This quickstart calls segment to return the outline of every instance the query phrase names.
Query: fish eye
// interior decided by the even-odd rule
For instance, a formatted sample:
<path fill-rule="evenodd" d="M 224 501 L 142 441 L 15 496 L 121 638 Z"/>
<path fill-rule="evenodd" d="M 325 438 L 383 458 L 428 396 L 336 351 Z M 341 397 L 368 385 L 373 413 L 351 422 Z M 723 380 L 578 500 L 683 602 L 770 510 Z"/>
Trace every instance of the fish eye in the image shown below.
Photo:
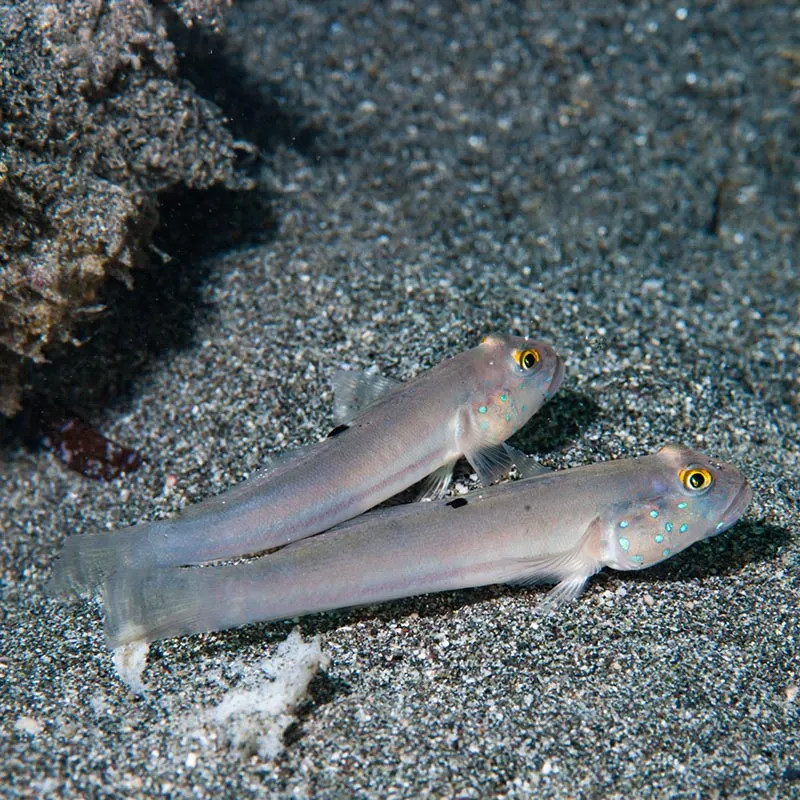
<path fill-rule="evenodd" d="M 517 362 L 522 369 L 529 370 L 533 368 L 540 360 L 540 356 L 537 350 L 533 349 L 527 349 L 522 351 L 517 351 L 514 355 Z"/>
<path fill-rule="evenodd" d="M 702 491 L 708 488 L 711 484 L 713 480 L 712 475 L 709 470 L 701 467 L 687 467 L 679 472 L 679 478 L 686 489 L 695 492 Z"/>

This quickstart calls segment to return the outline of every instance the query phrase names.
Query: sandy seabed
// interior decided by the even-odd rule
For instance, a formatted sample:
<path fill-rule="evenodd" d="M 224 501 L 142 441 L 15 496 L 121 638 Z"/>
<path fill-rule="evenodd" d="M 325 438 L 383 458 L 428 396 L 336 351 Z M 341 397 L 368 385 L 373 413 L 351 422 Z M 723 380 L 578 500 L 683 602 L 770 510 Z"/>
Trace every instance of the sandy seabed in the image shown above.
<path fill-rule="evenodd" d="M 800 556 L 798 260 L 800 17 L 792 4 L 729 3 L 715 8 L 624 2 L 589 11 L 559 3 L 428 5 L 251 2 L 231 9 L 224 55 L 280 102 L 286 128 L 265 147 L 259 182 L 273 196 L 274 236 L 167 268 L 181 273 L 165 297 L 156 277 L 140 276 L 137 292 L 154 306 L 141 341 L 131 332 L 125 391 L 94 413 L 93 423 L 146 455 L 146 467 L 110 484 L 95 483 L 13 440 L 2 452 L 0 692 L 0 784 L 5 797 L 217 797 L 800 798 L 798 579 Z M 555 468 L 644 453 L 676 440 L 735 464 L 749 477 L 756 495 L 744 519 L 730 531 L 645 572 L 599 574 L 577 602 L 543 620 L 533 614 L 543 590 L 496 587 L 420 598 L 300 620 L 304 640 L 318 635 L 324 659 L 272 757 L 225 737 L 194 736 L 181 721 L 215 707 L 278 650 L 294 623 L 268 624 L 154 645 L 143 678 L 150 691 L 139 699 L 117 681 L 96 603 L 68 607 L 47 603 L 41 591 L 63 537 L 167 515 L 250 474 L 268 454 L 322 437 L 332 426 L 330 375 L 344 365 L 406 379 L 494 330 L 547 337 L 567 360 L 568 376 L 560 393 L 513 442 Z M 77 396 L 102 363 L 76 371 Z"/>

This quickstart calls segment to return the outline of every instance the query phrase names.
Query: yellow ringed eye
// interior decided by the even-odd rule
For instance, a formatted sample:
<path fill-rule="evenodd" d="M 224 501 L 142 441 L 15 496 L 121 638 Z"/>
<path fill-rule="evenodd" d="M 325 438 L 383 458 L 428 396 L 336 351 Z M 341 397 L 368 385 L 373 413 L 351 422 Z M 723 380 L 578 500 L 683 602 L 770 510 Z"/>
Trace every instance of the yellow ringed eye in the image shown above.
<path fill-rule="evenodd" d="M 515 358 L 517 362 L 522 369 L 529 370 L 533 368 L 540 360 L 540 356 L 537 350 L 533 349 L 526 349 L 526 350 L 514 352 Z"/>
<path fill-rule="evenodd" d="M 708 488 L 711 484 L 713 480 L 712 475 L 707 469 L 699 467 L 687 467 L 679 472 L 679 477 L 685 488 L 691 491 L 702 491 Z"/>

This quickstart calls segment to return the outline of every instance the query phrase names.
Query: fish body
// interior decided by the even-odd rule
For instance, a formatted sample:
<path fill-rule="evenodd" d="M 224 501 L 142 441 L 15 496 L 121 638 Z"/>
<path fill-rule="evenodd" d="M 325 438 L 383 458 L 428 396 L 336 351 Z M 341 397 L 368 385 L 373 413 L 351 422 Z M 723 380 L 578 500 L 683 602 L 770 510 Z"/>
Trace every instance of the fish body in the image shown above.
<path fill-rule="evenodd" d="M 590 576 L 605 566 L 620 570 L 643 569 L 729 527 L 738 519 L 751 499 L 751 490 L 737 469 L 681 446 L 671 444 L 651 455 L 564 470 L 481 490 L 464 497 L 378 510 L 258 559 L 242 564 L 178 569 L 123 570 L 112 576 L 105 587 L 106 635 L 111 647 L 135 641 L 148 641 L 428 593 L 499 583 L 556 582 L 547 602 L 553 604 L 578 595 Z"/>
<path fill-rule="evenodd" d="M 257 553 L 313 535 L 361 513 L 432 474 L 430 494 L 440 496 L 450 481 L 453 463 L 464 454 L 485 483 L 501 478 L 511 467 L 515 457 L 503 442 L 523 425 L 557 390 L 564 376 L 564 364 L 549 343 L 517 337 L 487 336 L 480 345 L 449 359 L 402 385 L 381 378 L 369 382 L 359 373 L 340 373 L 336 379 L 337 407 L 341 423 L 329 438 L 289 454 L 230 490 L 188 509 L 175 519 L 146 523 L 116 532 L 68 537 L 47 589 L 51 594 L 82 593 L 95 588 L 117 569 L 196 564 Z"/>

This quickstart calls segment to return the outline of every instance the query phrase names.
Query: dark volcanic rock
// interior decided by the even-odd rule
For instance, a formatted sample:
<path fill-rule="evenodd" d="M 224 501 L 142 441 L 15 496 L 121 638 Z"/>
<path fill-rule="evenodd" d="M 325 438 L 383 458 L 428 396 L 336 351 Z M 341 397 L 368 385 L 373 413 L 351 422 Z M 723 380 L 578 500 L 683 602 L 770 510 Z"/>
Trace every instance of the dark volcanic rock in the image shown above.
<path fill-rule="evenodd" d="M 166 34 L 165 11 L 140 0 L 121 3 L 76 2 L 59 4 L 27 0 L 0 4 L 0 50 L 4 61 L 0 79 L 0 386 L 0 413 L 13 414 L 19 407 L 21 366 L 43 359 L 48 344 L 70 341 L 77 323 L 101 310 L 100 288 L 110 275 L 131 284 L 131 270 L 141 265 L 157 220 L 157 193 L 182 185 L 200 190 L 216 185 L 245 189 L 246 181 L 235 171 L 235 144 L 219 109 L 196 94 L 194 88 L 177 75 L 175 51 Z M 219 25 L 218 12 L 229 4 L 221 0 L 172 3 L 174 11 L 184 24 Z"/>

